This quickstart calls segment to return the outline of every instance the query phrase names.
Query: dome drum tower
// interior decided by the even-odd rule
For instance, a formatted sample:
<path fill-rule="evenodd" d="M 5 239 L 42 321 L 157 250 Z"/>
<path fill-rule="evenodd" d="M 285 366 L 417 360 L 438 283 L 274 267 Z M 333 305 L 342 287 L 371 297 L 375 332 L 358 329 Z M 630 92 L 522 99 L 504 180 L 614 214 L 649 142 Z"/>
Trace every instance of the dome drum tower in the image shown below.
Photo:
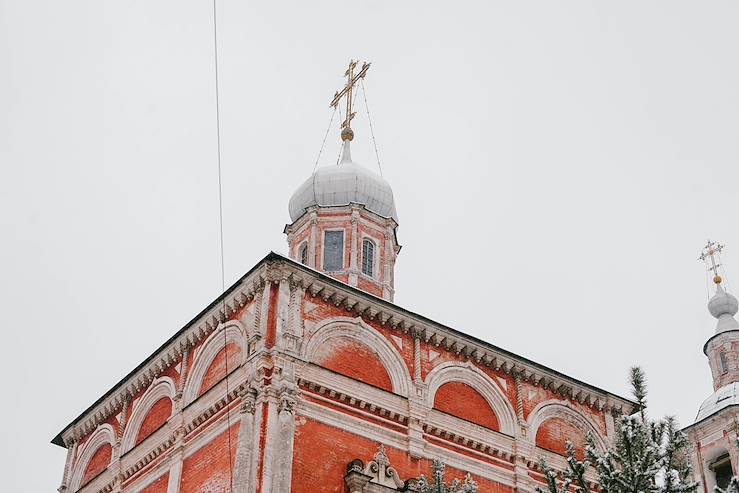
<path fill-rule="evenodd" d="M 397 225 L 394 219 L 382 217 L 368 209 L 364 204 L 352 202 L 345 205 L 322 206 L 316 205 L 310 206 L 297 220 L 285 227 L 289 249 L 289 257 L 319 271 L 323 272 L 341 281 L 392 302 L 394 295 L 394 266 L 400 247 L 395 234 Z"/>
<path fill-rule="evenodd" d="M 694 423 L 684 429 L 692 446 L 692 461 L 696 481 L 700 482 L 703 493 L 712 493 L 715 487 L 726 488 L 730 479 L 739 469 L 739 322 L 734 318 L 739 310 L 738 299 L 722 287 L 722 278 L 718 274 L 718 257 L 724 246 L 709 240 L 700 259 L 705 261 L 713 273 L 713 281 L 716 291 L 708 303 L 708 310 L 717 321 L 715 332 L 704 345 L 703 351 L 708 360 L 712 376 L 714 392 L 701 404 Z"/>
<path fill-rule="evenodd" d="M 350 121 L 356 115 L 352 110 L 353 88 L 365 75 L 370 65 L 366 62 L 355 76 L 354 71 L 357 62 L 351 61 L 346 74 L 347 82 L 344 88 L 334 96 L 331 106 L 336 108 L 342 98 L 346 98 L 346 118 L 341 126 L 342 152 L 338 165 L 319 168 L 293 194 L 289 203 L 289 211 L 292 223 L 285 227 L 289 249 L 289 257 L 350 285 L 390 301 L 394 299 L 394 268 L 397 255 L 401 249 L 397 239 L 398 217 L 391 187 L 383 178 L 352 160 L 350 146 L 354 136 Z"/>

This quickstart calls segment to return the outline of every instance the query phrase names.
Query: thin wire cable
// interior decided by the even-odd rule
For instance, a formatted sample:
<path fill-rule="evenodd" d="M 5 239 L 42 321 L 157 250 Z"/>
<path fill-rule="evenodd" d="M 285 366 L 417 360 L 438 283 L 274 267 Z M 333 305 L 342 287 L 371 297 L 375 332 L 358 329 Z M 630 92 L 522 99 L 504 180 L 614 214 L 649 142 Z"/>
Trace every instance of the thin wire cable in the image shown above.
<path fill-rule="evenodd" d="M 215 104 L 216 120 L 217 154 L 218 189 L 219 213 L 219 232 L 220 252 L 221 274 L 221 293 L 223 305 L 224 323 L 227 316 L 226 312 L 225 293 L 225 266 L 224 245 L 222 175 L 221 155 L 219 81 L 218 60 L 217 23 L 217 0 L 213 0 L 214 73 L 215 77 Z M 228 449 L 229 479 L 229 492 L 233 492 L 232 448 L 231 439 L 230 414 L 230 408 L 227 403 L 226 410 Z M 226 396 L 227 402 L 229 397 L 228 366 L 227 335 L 227 331 L 223 329 L 224 343 L 224 362 Z"/>
<path fill-rule="evenodd" d="M 336 165 L 338 165 L 342 154 L 343 146 L 343 140 L 342 138 L 342 143 L 339 147 L 339 150 L 336 161 Z M 339 108 L 338 110 L 340 119 L 339 120 L 340 122 L 344 121 L 341 118 L 341 109 Z M 339 128 L 341 132 L 341 123 L 339 123 Z"/>
<path fill-rule="evenodd" d="M 375 152 L 377 160 L 378 168 L 381 176 L 383 176 L 379 155 L 375 137 L 372 123 L 369 109 L 367 100 L 366 93 L 363 81 L 364 79 L 360 79 L 360 83 L 362 90 L 364 100 L 372 139 Z"/>
<path fill-rule="evenodd" d="M 314 173 L 317 167 L 325 145 L 328 135 L 330 132 L 331 126 L 337 110 L 338 106 L 337 104 L 332 113 L 331 118 L 329 123 L 320 148 L 314 167 L 312 173 Z"/>
<path fill-rule="evenodd" d="M 726 286 L 726 290 L 729 292 L 732 292 L 732 287 L 727 275 L 727 272 L 723 262 L 721 258 L 721 254 L 719 252 L 717 255 L 718 261 L 722 275 L 722 277 Z"/>

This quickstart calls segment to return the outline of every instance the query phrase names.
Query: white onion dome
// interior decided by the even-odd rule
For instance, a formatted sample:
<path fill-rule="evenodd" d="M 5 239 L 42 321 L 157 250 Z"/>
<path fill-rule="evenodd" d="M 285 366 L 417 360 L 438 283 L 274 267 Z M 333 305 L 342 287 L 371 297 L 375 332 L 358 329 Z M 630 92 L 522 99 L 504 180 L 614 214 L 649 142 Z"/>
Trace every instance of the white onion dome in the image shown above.
<path fill-rule="evenodd" d="M 696 423 L 714 414 L 727 407 L 739 404 L 739 383 L 733 382 L 721 387 L 708 397 L 701 405 L 695 420 Z"/>
<path fill-rule="evenodd" d="M 721 284 L 717 284 L 717 290 L 715 295 L 709 300 L 708 309 L 712 316 L 718 319 L 717 329 L 716 332 L 739 329 L 739 323 L 733 318 L 739 310 L 739 302 L 736 297 L 726 291 L 722 288 Z"/>
<path fill-rule="evenodd" d="M 350 153 L 350 139 L 346 138 L 343 143 L 342 155 L 339 165 L 320 168 L 307 179 L 295 192 L 289 200 L 289 212 L 292 223 L 301 217 L 309 207 L 318 206 L 326 207 L 347 205 L 351 203 L 362 204 L 367 210 L 386 218 L 392 218 L 398 224 L 398 219 L 391 187 L 382 177 L 362 166 L 352 161 Z"/>

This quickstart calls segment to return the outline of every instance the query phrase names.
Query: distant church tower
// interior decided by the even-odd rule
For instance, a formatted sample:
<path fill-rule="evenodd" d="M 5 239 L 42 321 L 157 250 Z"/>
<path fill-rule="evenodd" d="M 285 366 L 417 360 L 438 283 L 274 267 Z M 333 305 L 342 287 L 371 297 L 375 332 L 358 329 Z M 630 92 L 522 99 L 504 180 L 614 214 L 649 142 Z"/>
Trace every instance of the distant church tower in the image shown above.
<path fill-rule="evenodd" d="M 701 405 L 694 423 L 685 429 L 694 448 L 692 460 L 695 470 L 696 480 L 700 481 L 705 493 L 713 493 L 715 485 L 725 489 L 731 477 L 739 470 L 739 450 L 737 442 L 739 427 L 739 413 L 737 393 L 739 378 L 739 323 L 734 317 L 739 310 L 739 303 L 736 297 L 726 291 L 722 285 L 722 278 L 718 274 L 719 262 L 718 257 L 724 246 L 709 241 L 700 258 L 708 264 L 709 270 L 713 271 L 713 281 L 716 290 L 708 305 L 709 312 L 718 320 L 715 332 L 705 343 L 703 350 L 708 359 L 712 374 L 714 391 Z"/>
<path fill-rule="evenodd" d="M 355 134 L 351 128 L 352 110 L 352 92 L 355 84 L 364 77 L 370 64 L 366 64 L 354 75 L 356 62 L 352 62 L 346 72 L 347 83 L 341 92 L 337 92 L 330 106 L 336 107 L 342 97 L 346 97 L 346 118 L 342 124 L 341 136 L 343 144 L 339 165 L 320 168 L 299 187 L 289 201 L 289 212 L 292 223 L 285 227 L 291 258 L 355 287 L 390 301 L 394 298 L 394 264 L 400 249 L 397 238 L 398 217 L 391 188 L 383 178 L 351 160 L 350 144 Z"/>

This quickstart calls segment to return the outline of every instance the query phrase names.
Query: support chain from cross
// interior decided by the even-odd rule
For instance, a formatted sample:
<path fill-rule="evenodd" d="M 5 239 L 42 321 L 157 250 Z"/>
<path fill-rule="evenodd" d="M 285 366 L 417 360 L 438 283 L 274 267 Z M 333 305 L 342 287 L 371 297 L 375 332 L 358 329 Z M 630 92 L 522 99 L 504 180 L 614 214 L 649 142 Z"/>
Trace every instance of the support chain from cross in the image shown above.
<path fill-rule="evenodd" d="M 355 74 L 354 71 L 359 61 L 351 60 L 347 69 L 344 75 L 347 77 L 347 82 L 341 91 L 337 91 L 330 103 L 330 107 L 336 109 L 342 97 L 346 97 L 346 116 L 344 120 L 341 124 L 341 137 L 343 141 L 352 140 L 354 135 L 351 126 L 351 120 L 355 117 L 356 113 L 352 111 L 354 86 L 365 77 L 367 72 L 370 67 L 371 63 L 364 62 L 359 72 Z"/>

